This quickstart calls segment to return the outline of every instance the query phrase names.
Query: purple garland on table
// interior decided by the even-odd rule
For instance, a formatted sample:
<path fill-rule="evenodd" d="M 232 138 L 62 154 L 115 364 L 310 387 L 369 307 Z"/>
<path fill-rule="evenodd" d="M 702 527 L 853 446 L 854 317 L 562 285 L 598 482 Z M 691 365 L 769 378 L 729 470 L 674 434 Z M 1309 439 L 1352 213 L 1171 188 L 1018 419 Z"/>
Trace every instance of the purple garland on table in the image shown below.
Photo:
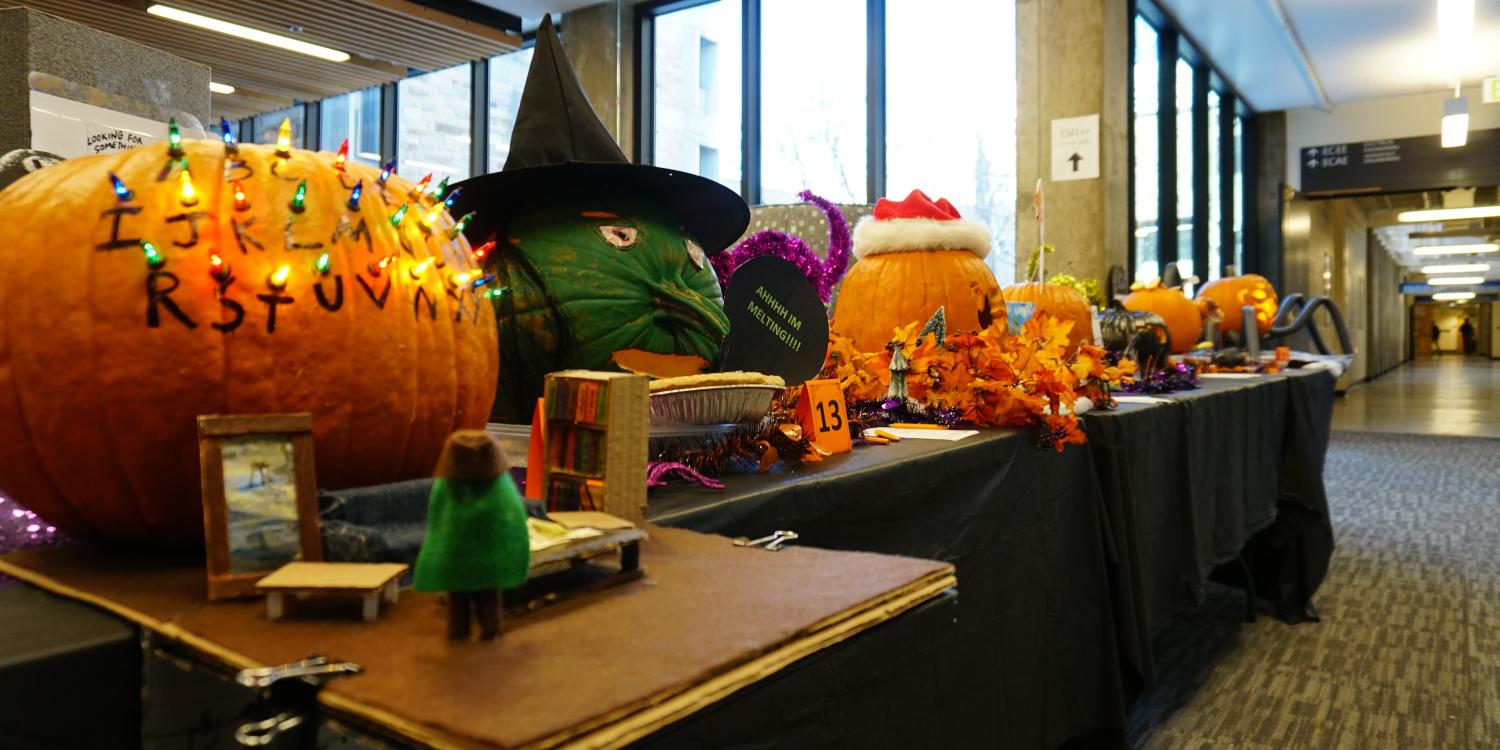
<path fill-rule="evenodd" d="M 829 226 L 829 249 L 826 260 L 820 260 L 802 238 L 775 230 L 764 230 L 751 235 L 734 247 L 713 257 L 711 262 L 722 287 L 726 288 L 735 269 L 752 258 L 768 255 L 778 257 L 793 263 L 812 284 L 825 304 L 831 300 L 832 290 L 843 277 L 848 265 L 852 243 L 848 224 L 840 209 L 833 203 L 805 190 L 798 194 L 803 201 L 815 205 L 824 212 Z"/>
<path fill-rule="evenodd" d="M 1137 394 L 1167 394 L 1184 390 L 1196 389 L 1200 384 L 1195 366 L 1185 363 L 1179 363 L 1128 382 L 1122 386 L 1121 391 Z"/>
<path fill-rule="evenodd" d="M 662 486 L 669 484 L 674 475 L 678 479 L 697 483 L 709 489 L 722 490 L 725 486 L 722 482 L 706 476 L 686 465 L 679 462 L 654 461 L 649 464 L 647 482 L 647 488 Z"/>
<path fill-rule="evenodd" d="M 862 444 L 864 430 L 881 427 L 894 423 L 935 424 L 953 428 L 963 423 L 963 411 L 960 407 L 930 408 L 920 411 L 913 409 L 910 402 L 898 399 L 855 401 L 847 405 L 848 419 L 852 439 Z"/>

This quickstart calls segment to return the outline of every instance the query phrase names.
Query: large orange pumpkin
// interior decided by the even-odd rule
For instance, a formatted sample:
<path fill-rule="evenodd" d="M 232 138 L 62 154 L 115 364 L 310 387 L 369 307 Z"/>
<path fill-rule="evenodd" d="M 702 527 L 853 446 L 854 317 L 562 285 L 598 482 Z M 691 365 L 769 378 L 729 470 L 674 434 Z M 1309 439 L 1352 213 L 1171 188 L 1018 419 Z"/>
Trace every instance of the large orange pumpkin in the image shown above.
<path fill-rule="evenodd" d="M 1265 336 L 1273 324 L 1278 307 L 1277 293 L 1268 280 L 1258 274 L 1246 274 L 1238 276 L 1221 278 L 1210 282 L 1201 288 L 1195 297 L 1200 303 L 1211 299 L 1225 316 L 1220 326 L 1221 331 L 1238 333 L 1242 328 L 1242 308 L 1247 305 L 1253 308 L 1260 336 Z"/>
<path fill-rule="evenodd" d="M 1144 311 L 1154 312 L 1164 320 L 1171 335 L 1173 353 L 1181 354 L 1190 350 L 1202 336 L 1202 317 L 1199 307 L 1178 289 L 1164 287 L 1155 284 L 1135 289 L 1122 302 L 1126 309 L 1139 312 Z"/>
<path fill-rule="evenodd" d="M 1094 344 L 1093 327 L 1093 309 L 1084 295 L 1070 286 L 1053 283 L 1030 282 L 1007 286 L 1004 290 L 1005 299 L 1010 302 L 1031 302 L 1034 306 L 1033 316 L 1050 315 L 1062 321 L 1071 321 L 1074 325 L 1069 335 L 1070 343 L 1069 352 L 1074 350 L 1082 343 Z"/>
<path fill-rule="evenodd" d="M 382 185 L 377 170 L 352 163 L 339 169 L 332 154 L 242 144 L 233 155 L 215 141 L 185 142 L 178 156 L 164 142 L 120 153 L 73 159 L 27 176 L 0 194 L 0 488 L 72 535 L 125 542 L 193 546 L 202 540 L 196 416 L 311 411 L 318 484 L 332 489 L 428 475 L 452 429 L 481 427 L 490 411 L 498 363 L 494 314 L 466 243 L 440 205 L 394 175 Z"/>
<path fill-rule="evenodd" d="M 940 306 L 944 308 L 948 331 L 979 330 L 983 308 L 988 316 L 998 309 L 999 317 L 991 322 L 1005 326 L 1001 289 L 982 257 L 989 251 L 990 237 L 981 224 L 963 220 L 947 200 L 933 201 L 920 191 L 914 191 L 902 202 L 881 198 L 872 215 L 861 221 L 853 233 L 853 252 L 857 259 L 843 280 L 830 325 L 831 330 L 852 340 L 858 351 L 879 351 L 890 341 L 894 328 L 928 320 Z"/>

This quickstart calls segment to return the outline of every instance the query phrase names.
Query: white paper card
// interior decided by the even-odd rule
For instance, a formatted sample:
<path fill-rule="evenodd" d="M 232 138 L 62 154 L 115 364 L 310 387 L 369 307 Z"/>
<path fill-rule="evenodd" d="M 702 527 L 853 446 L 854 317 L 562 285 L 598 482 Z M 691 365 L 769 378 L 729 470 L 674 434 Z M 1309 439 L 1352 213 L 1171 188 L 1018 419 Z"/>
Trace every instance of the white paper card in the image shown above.
<path fill-rule="evenodd" d="M 902 439 L 922 439 L 952 441 L 958 441 L 978 434 L 978 430 L 926 429 L 892 428 L 878 428 L 883 432 L 890 434 Z M 874 436 L 879 437 L 872 428 L 864 431 L 866 437 Z"/>
<path fill-rule="evenodd" d="M 1143 404 L 1172 403 L 1171 399 L 1147 395 L 1112 395 L 1113 400 L 1119 403 L 1130 404 Z"/>
<path fill-rule="evenodd" d="M 1212 379 L 1249 379 L 1263 377 L 1261 374 L 1255 373 L 1203 373 L 1199 374 L 1199 378 Z"/>

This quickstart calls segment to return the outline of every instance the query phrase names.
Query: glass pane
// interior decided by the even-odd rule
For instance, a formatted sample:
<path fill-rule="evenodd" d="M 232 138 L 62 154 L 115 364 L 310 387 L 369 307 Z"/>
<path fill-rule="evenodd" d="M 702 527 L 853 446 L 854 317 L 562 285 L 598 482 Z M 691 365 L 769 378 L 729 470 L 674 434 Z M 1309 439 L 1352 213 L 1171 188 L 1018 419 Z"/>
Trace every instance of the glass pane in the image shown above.
<path fill-rule="evenodd" d="M 1222 264 L 1220 250 L 1222 215 L 1222 200 L 1220 178 L 1220 95 L 1215 91 L 1210 90 L 1207 99 L 1208 150 L 1207 155 L 1208 195 L 1209 213 L 1207 229 L 1208 235 L 1208 252 L 1209 268 L 1205 270 L 1209 281 L 1220 277 Z"/>
<path fill-rule="evenodd" d="M 320 116 L 320 149 L 335 152 L 344 139 L 350 143 L 349 159 L 378 167 L 382 162 L 380 147 L 381 92 L 378 86 L 366 89 L 327 99 L 322 102 Z"/>
<path fill-rule="evenodd" d="M 1194 70 L 1185 60 L 1178 59 L 1176 65 L 1176 138 L 1177 157 L 1176 174 L 1178 231 L 1178 268 L 1184 278 L 1193 275 L 1194 212 L 1193 169 L 1193 123 L 1194 119 L 1193 98 Z"/>
<path fill-rule="evenodd" d="M 1160 192 L 1158 178 L 1159 163 L 1158 148 L 1158 36 L 1156 30 L 1139 15 L 1135 20 L 1135 47 L 1133 51 L 1134 177 L 1134 238 L 1136 263 L 1135 278 L 1143 280 L 1159 275 L 1158 225 Z"/>
<path fill-rule="evenodd" d="M 532 49 L 528 48 L 507 54 L 494 57 L 489 60 L 488 143 L 487 167 L 490 172 L 501 170 L 508 155 L 511 136 L 521 96 L 532 59 Z"/>
<path fill-rule="evenodd" d="M 653 57 L 653 164 L 695 173 L 739 191 L 741 178 L 742 108 L 741 53 L 742 5 L 740 0 L 722 0 L 659 16 L 655 21 Z"/>
<path fill-rule="evenodd" d="M 950 199 L 964 216 L 989 228 L 994 246 L 987 260 L 1002 285 L 1013 282 L 1016 272 L 1016 120 L 1015 9 L 1013 0 L 950 0 L 943 11 L 965 21 L 947 29 L 944 45 L 923 45 L 920 39 L 931 19 L 931 6 L 918 0 L 887 0 L 886 119 L 887 195 L 904 198 L 913 188 Z M 973 80 L 963 76 L 932 76 L 930 70 L 970 71 L 985 70 L 985 95 L 975 96 Z M 1029 253 L 1036 241 L 1032 231 L 1019 244 Z"/>
<path fill-rule="evenodd" d="M 1244 154 L 1245 150 L 1242 138 L 1242 118 L 1236 114 L 1233 123 L 1233 136 L 1231 142 L 1235 150 L 1234 161 L 1233 194 L 1234 246 L 1234 261 L 1237 273 L 1243 274 L 1245 270 L 1244 261 L 1244 235 L 1243 231 L 1245 206 L 1244 197 Z"/>
<path fill-rule="evenodd" d="M 762 93 L 761 198 L 764 203 L 797 202 L 796 193 L 806 188 L 830 200 L 866 203 L 866 0 L 762 0 L 763 50 Z M 888 39 L 888 49 L 915 43 L 930 51 L 931 21 L 909 31 L 910 37 Z"/>
<path fill-rule="evenodd" d="M 434 184 L 444 176 L 455 182 L 468 177 L 470 164 L 471 70 L 468 64 L 461 65 L 400 81 L 398 85 L 398 128 L 397 141 L 398 173 L 414 182 L 427 173 L 434 173 Z"/>
<path fill-rule="evenodd" d="M 292 127 L 292 147 L 297 148 L 304 148 L 307 141 L 305 131 L 305 111 L 303 105 L 298 104 L 288 108 L 255 116 L 253 119 L 254 131 L 252 138 L 242 138 L 243 141 L 264 144 L 276 144 L 280 126 L 283 120 L 290 118 Z"/>

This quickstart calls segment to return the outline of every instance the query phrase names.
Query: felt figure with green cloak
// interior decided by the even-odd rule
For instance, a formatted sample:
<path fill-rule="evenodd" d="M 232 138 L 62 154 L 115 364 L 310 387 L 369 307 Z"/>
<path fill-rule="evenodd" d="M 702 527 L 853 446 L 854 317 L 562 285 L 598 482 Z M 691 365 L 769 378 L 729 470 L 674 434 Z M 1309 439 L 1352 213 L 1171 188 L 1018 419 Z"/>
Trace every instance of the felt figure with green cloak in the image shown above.
<path fill-rule="evenodd" d="M 449 613 L 449 637 L 460 641 L 469 637 L 472 619 L 478 622 L 481 640 L 492 640 L 500 636 L 502 591 L 525 583 L 531 562 L 526 505 L 508 470 L 508 462 L 499 444 L 484 430 L 459 430 L 451 435 L 441 455 L 429 501 L 428 528 L 415 564 L 413 587 L 419 591 L 447 593 Z"/>
<path fill-rule="evenodd" d="M 749 224 L 749 208 L 736 193 L 715 181 L 684 172 L 630 163 L 592 108 L 557 37 L 549 15 L 541 23 L 504 170 L 470 179 L 455 187 L 454 214 L 476 213 L 464 232 L 477 248 L 494 241 L 484 258 L 487 273 L 495 274 L 492 286 L 500 344 L 500 371 L 492 422 L 528 422 L 547 373 L 563 369 L 630 370 L 660 377 L 701 372 L 715 360 L 728 327 L 719 284 L 708 258 L 734 242 Z"/>

